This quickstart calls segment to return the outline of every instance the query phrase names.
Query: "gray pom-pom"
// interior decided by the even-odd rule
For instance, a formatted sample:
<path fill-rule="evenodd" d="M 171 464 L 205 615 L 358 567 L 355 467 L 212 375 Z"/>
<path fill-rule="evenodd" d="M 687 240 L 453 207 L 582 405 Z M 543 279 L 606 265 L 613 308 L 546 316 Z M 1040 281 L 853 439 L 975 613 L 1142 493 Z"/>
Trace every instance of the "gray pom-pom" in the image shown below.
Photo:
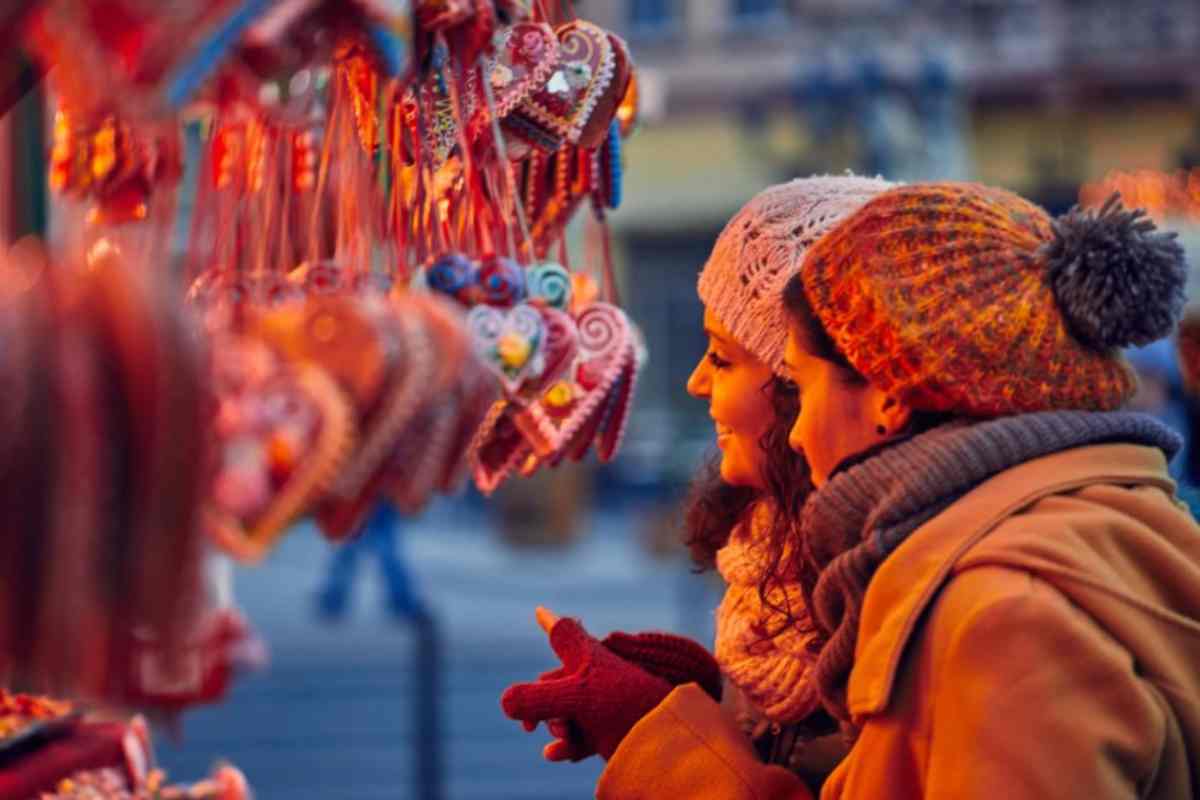
<path fill-rule="evenodd" d="M 1186 264 L 1183 250 L 1173 233 L 1158 232 L 1143 210 L 1127 210 L 1121 205 L 1118 194 L 1113 193 L 1097 213 L 1086 212 L 1077 207 L 1053 222 L 1055 238 L 1041 250 L 1047 264 L 1049 284 L 1070 331 L 1082 344 L 1101 351 L 1151 343 L 1169 334 L 1181 315 L 1185 299 Z"/>

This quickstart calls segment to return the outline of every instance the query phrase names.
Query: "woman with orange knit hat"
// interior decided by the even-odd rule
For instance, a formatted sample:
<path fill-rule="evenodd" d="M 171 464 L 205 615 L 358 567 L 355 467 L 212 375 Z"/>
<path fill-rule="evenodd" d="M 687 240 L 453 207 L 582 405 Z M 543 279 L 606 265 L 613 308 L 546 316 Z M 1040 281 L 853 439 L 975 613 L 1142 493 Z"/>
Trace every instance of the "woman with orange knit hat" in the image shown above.
<path fill-rule="evenodd" d="M 972 184 L 927 184 L 894 188 L 871 199 L 814 243 L 783 293 L 790 319 L 784 370 L 798 388 L 800 407 L 789 441 L 809 466 L 812 485 L 803 502 L 785 574 L 796 575 L 813 628 L 811 681 L 820 706 L 839 722 L 850 750 L 819 790 L 821 798 L 1169 798 L 1197 796 L 1200 782 L 1200 529 L 1177 498 L 1165 466 L 1181 440 L 1150 417 L 1120 410 L 1136 387 L 1120 349 L 1167 336 L 1183 308 L 1183 253 L 1173 238 L 1112 200 L 1096 213 L 1075 211 L 1057 220 L 1010 192 Z M 599 784 L 598 797 L 804 798 L 811 793 L 796 776 L 760 762 L 734 723 L 694 685 L 678 685 L 621 738 Z M 609 670 L 597 663 L 582 686 L 599 685 Z"/>

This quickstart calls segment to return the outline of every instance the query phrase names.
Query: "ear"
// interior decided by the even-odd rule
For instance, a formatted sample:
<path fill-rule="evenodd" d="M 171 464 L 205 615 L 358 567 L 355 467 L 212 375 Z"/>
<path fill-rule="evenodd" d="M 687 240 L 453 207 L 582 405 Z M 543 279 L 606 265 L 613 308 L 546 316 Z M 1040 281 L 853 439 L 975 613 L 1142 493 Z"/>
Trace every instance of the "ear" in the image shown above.
<path fill-rule="evenodd" d="M 912 419 L 913 409 L 908 404 L 892 395 L 876 390 L 872 405 L 874 412 L 876 431 L 882 436 L 889 438 L 904 430 Z"/>

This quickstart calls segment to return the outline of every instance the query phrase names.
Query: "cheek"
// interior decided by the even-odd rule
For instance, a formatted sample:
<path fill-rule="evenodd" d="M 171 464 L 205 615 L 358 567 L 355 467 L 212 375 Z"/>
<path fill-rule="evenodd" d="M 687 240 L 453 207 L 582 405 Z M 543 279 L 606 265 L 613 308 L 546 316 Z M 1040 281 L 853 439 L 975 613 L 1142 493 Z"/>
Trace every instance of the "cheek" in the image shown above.
<path fill-rule="evenodd" d="M 719 397 L 714 391 L 713 406 L 714 417 L 740 438 L 758 440 L 769 428 L 773 414 L 773 410 L 759 386 L 751 384 L 747 381 L 740 381 L 731 386 L 722 387 Z"/>

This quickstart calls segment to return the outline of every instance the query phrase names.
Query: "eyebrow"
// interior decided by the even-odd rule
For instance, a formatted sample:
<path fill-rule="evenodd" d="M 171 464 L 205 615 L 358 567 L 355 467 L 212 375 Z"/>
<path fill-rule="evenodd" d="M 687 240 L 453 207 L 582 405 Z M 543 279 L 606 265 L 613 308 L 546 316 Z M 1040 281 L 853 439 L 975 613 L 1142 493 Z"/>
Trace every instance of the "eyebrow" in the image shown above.
<path fill-rule="evenodd" d="M 703 331 L 711 338 L 721 342 L 727 342 L 727 339 L 706 326 Z"/>

